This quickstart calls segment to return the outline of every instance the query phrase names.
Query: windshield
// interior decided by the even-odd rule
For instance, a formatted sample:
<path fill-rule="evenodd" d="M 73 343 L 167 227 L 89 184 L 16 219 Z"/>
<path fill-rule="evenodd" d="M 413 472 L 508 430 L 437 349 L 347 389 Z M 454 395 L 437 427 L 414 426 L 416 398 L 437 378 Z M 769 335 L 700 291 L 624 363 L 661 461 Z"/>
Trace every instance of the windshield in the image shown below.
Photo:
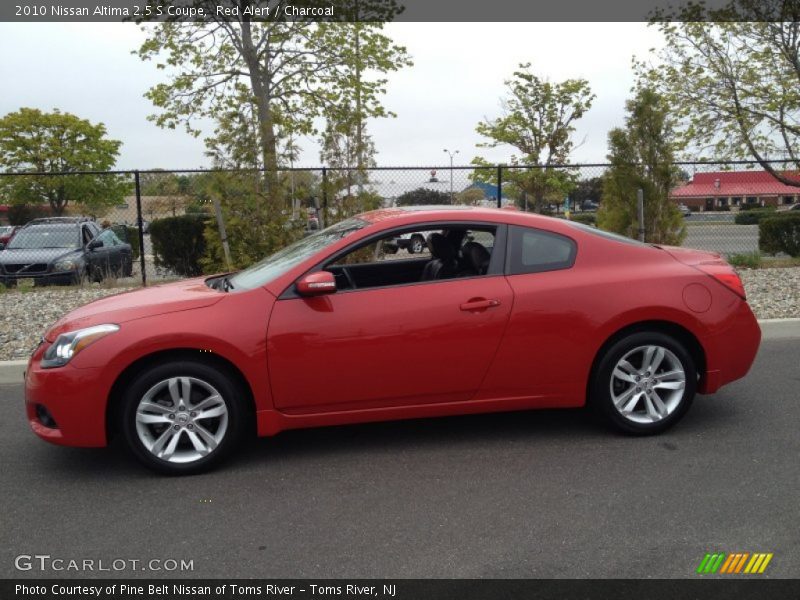
<path fill-rule="evenodd" d="M 26 228 L 19 231 L 12 239 L 7 247 L 9 249 L 33 249 L 56 248 L 79 248 L 79 243 L 76 227 L 61 227 L 40 227 Z"/>
<path fill-rule="evenodd" d="M 251 289 L 264 285 L 282 275 L 314 254 L 335 242 L 366 226 L 367 222 L 360 219 L 353 218 L 341 222 L 308 236 L 290 245 L 231 277 L 230 282 L 232 289 Z"/>

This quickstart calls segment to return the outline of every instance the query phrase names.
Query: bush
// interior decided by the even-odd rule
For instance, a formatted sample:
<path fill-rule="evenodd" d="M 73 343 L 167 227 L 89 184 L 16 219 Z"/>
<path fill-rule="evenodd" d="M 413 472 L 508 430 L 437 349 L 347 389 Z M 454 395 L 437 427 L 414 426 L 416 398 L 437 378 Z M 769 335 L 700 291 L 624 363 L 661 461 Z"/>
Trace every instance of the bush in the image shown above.
<path fill-rule="evenodd" d="M 746 225 L 758 224 L 763 219 L 767 217 L 774 216 L 776 213 L 774 208 L 759 208 L 757 209 L 750 209 L 741 211 L 736 215 L 734 220 L 735 224 Z"/>
<path fill-rule="evenodd" d="M 728 261 L 732 266 L 752 268 L 759 268 L 761 265 L 761 254 L 757 251 L 747 253 L 735 254 L 728 256 Z"/>
<path fill-rule="evenodd" d="M 202 271 L 199 261 L 204 254 L 206 247 L 204 234 L 206 218 L 192 214 L 155 220 L 150 224 L 150 234 L 156 266 L 166 268 L 179 275 L 191 277 L 201 275 Z"/>
<path fill-rule="evenodd" d="M 757 203 L 751 204 L 745 203 L 740 204 L 740 211 L 764 210 L 774 210 L 774 207 L 769 206 L 763 207 Z"/>
<path fill-rule="evenodd" d="M 793 257 L 800 257 L 800 214 L 787 213 L 778 217 L 763 219 L 759 224 L 759 247 L 764 253 L 773 254 L 783 252 Z"/>
<path fill-rule="evenodd" d="M 597 220 L 596 214 L 580 214 L 570 213 L 570 220 L 587 225 L 596 226 Z"/>

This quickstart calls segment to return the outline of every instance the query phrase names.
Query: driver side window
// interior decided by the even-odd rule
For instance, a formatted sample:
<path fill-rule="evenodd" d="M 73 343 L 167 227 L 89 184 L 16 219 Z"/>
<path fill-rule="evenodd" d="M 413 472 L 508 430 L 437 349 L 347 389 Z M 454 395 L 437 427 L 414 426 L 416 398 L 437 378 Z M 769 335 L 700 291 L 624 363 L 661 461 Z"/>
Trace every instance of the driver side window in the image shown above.
<path fill-rule="evenodd" d="M 351 290 L 431 282 L 440 280 L 482 276 L 488 274 L 494 243 L 496 228 L 492 226 L 471 226 L 466 225 L 443 228 L 397 231 L 359 246 L 340 256 L 324 268 L 335 276 L 338 290 Z"/>

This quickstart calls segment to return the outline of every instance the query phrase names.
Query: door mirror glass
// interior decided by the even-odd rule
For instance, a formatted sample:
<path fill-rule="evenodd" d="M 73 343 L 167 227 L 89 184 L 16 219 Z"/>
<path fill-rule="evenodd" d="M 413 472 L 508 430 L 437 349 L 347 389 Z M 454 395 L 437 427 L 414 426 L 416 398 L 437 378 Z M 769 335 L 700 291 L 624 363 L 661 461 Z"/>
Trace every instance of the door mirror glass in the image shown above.
<path fill-rule="evenodd" d="M 305 276 L 298 281 L 296 285 L 298 294 L 305 296 L 316 296 L 335 292 L 337 288 L 334 276 L 331 272 L 325 271 L 319 271 Z"/>
<path fill-rule="evenodd" d="M 96 249 L 104 246 L 104 242 L 99 239 L 95 239 L 90 242 L 87 246 L 89 250 L 94 250 Z"/>

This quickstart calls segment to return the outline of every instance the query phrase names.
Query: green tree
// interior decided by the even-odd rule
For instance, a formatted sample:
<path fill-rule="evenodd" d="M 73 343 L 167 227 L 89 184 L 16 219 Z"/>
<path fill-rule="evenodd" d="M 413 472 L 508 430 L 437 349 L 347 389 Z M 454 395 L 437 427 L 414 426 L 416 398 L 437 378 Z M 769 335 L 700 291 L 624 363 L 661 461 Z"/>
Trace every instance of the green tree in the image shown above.
<path fill-rule="evenodd" d="M 484 147 L 511 146 L 520 153 L 512 156 L 509 167 L 503 172 L 503 180 L 518 190 L 518 198 L 528 200 L 535 210 L 540 211 L 553 201 L 558 202 L 572 189 L 576 176 L 572 171 L 563 167 L 574 147 L 572 139 L 576 122 L 589 110 L 595 97 L 585 79 L 571 79 L 554 83 L 540 77 L 531 72 L 529 63 L 520 65 L 506 85 L 508 93 L 503 102 L 504 114 L 500 117 L 479 123 L 476 131 L 491 141 L 478 145 Z M 495 176 L 489 169 L 476 169 L 473 175 L 474 180 L 490 182 Z M 483 158 L 475 158 L 471 164 L 482 166 L 489 164 Z M 537 165 L 534 169 L 520 168 L 520 165 Z M 506 196 L 505 184 L 502 193 Z"/>
<path fill-rule="evenodd" d="M 7 114 L 0 121 L 0 167 L 12 171 L 31 171 L 47 173 L 61 173 L 111 170 L 115 165 L 121 142 L 107 138 L 105 125 L 93 124 L 72 114 L 55 111 L 46 113 L 36 109 L 22 108 L 18 111 Z M 70 204 L 79 204 L 81 208 L 93 213 L 119 203 L 131 187 L 121 177 L 109 175 L 47 175 L 10 177 L 0 179 L 1 192 L 14 204 L 48 205 L 53 214 L 61 215 Z"/>
<path fill-rule="evenodd" d="M 600 228 L 635 238 L 638 234 L 637 203 L 637 191 L 642 188 L 644 195 L 645 237 L 647 242 L 674 245 L 680 245 L 686 234 L 683 219 L 675 204 L 668 197 L 680 173 L 674 166 L 674 133 L 669 108 L 663 98 L 650 89 L 642 88 L 625 104 L 628 112 L 625 129 L 615 128 L 609 132 L 610 168 L 604 177 L 603 202 L 598 212 L 597 223 Z"/>
<path fill-rule="evenodd" d="M 436 190 L 421 187 L 414 190 L 401 194 L 396 201 L 396 206 L 436 205 L 447 205 L 451 204 L 451 198 L 449 194 Z"/>
<path fill-rule="evenodd" d="M 198 135 L 197 118 L 208 117 L 218 121 L 218 128 L 210 143 L 214 146 L 242 151 L 257 148 L 257 157 L 248 157 L 251 166 L 266 168 L 265 192 L 272 201 L 280 198 L 280 191 L 277 179 L 279 136 L 283 134 L 310 134 L 314 132 L 314 119 L 328 107 L 337 105 L 353 79 L 347 75 L 352 63 L 346 51 L 330 43 L 337 31 L 351 27 L 346 23 L 317 23 L 274 20 L 254 22 L 244 15 L 230 20 L 216 15 L 214 0 L 195 0 L 190 4 L 204 8 L 211 16 L 212 22 L 185 23 L 166 22 L 147 27 L 148 37 L 137 52 L 143 60 L 158 59 L 158 68 L 171 70 L 170 80 L 152 87 L 145 95 L 162 111 L 152 119 L 160 126 L 174 128 L 183 123 L 192 134 Z M 405 50 L 393 47 L 373 61 L 373 53 L 385 50 L 390 41 L 385 35 L 359 49 L 359 63 L 374 72 L 383 72 L 402 62 Z M 382 89 L 380 83 L 373 86 L 360 76 L 356 81 L 361 88 L 361 114 L 380 116 L 383 110 L 379 100 Z M 264 1 L 243 0 L 239 8 L 268 5 Z M 233 143 L 236 138 L 247 140 L 247 144 Z"/>
<path fill-rule="evenodd" d="M 779 180 L 788 185 L 800 185 L 800 179 L 769 162 L 769 158 L 788 158 L 800 167 L 800 51 L 800 9 L 796 0 L 734 0 L 723 9 L 707 10 L 696 4 L 683 9 L 675 15 L 664 16 L 655 22 L 667 42 L 655 55 L 654 65 L 644 61 L 635 62 L 641 85 L 653 87 L 665 96 L 681 126 L 678 132 L 681 145 L 689 154 L 698 155 L 710 150 L 715 158 L 752 158 Z"/>

